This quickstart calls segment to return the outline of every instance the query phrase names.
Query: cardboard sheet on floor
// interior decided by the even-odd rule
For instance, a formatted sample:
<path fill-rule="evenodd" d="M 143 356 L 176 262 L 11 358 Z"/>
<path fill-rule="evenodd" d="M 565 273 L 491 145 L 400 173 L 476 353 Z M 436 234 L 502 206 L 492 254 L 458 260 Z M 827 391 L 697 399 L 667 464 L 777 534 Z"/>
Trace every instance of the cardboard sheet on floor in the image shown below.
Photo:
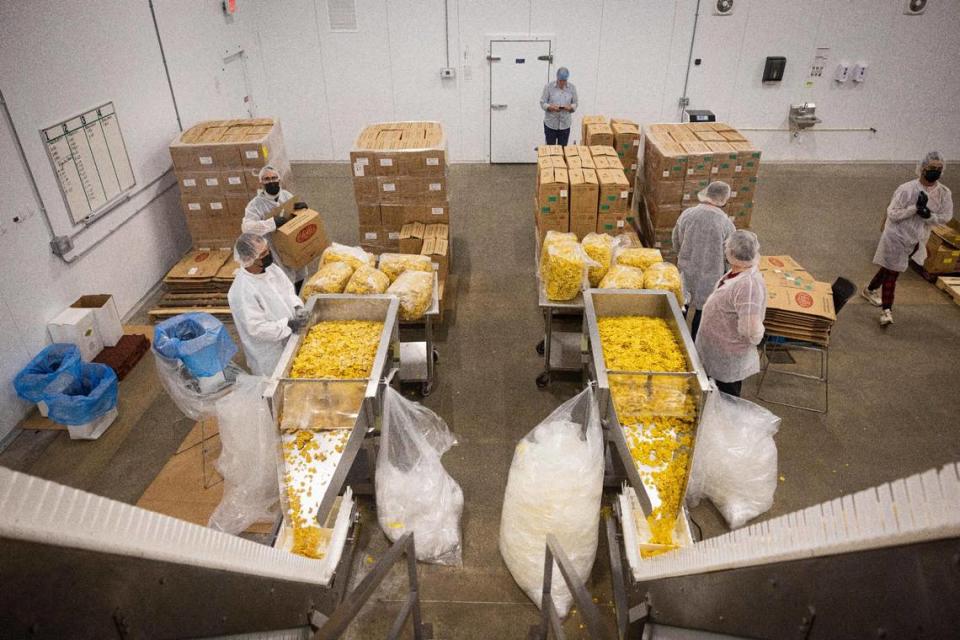
<path fill-rule="evenodd" d="M 202 457 L 204 449 L 201 445 L 200 424 L 198 422 L 184 440 L 177 452 L 170 459 L 137 502 L 139 507 L 205 526 L 223 496 L 223 483 L 218 476 L 213 480 L 217 483 L 204 490 Z M 215 420 L 208 420 L 204 427 L 204 437 L 206 441 L 207 474 L 216 474 L 214 463 L 220 452 L 220 440 L 217 432 Z M 275 522 L 259 522 L 246 529 L 248 533 L 266 534 L 273 533 Z"/>

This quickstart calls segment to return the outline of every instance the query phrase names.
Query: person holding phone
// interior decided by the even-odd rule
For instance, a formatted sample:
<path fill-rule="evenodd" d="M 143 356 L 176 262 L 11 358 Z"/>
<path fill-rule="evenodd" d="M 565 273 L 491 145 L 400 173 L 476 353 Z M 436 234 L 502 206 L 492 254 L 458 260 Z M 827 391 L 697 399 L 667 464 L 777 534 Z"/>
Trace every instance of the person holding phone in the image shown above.
<path fill-rule="evenodd" d="M 569 70 L 565 67 L 561 67 L 557 70 L 556 81 L 547 83 L 542 92 L 540 104 L 545 113 L 544 122 L 544 129 L 546 144 L 566 146 L 568 142 L 572 120 L 572 114 L 577 108 L 578 98 L 575 86 L 569 82 Z"/>

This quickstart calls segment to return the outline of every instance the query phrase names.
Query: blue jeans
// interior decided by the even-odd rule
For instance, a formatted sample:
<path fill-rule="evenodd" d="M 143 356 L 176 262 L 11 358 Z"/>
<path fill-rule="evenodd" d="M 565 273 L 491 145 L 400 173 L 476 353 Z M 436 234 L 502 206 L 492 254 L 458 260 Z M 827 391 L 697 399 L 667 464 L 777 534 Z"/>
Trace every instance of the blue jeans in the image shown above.
<path fill-rule="evenodd" d="M 559 130 L 553 129 L 544 124 L 544 130 L 546 142 L 547 145 L 557 145 L 566 146 L 568 142 L 570 132 L 570 128 Z"/>

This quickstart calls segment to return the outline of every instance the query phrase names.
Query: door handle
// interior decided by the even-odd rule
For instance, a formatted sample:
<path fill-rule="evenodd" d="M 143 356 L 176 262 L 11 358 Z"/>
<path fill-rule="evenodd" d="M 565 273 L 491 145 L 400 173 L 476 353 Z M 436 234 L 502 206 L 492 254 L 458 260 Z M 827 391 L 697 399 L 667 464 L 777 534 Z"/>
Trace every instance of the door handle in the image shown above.
<path fill-rule="evenodd" d="M 490 107 L 494 110 L 499 110 L 506 109 L 508 105 L 506 104 L 491 104 Z"/>

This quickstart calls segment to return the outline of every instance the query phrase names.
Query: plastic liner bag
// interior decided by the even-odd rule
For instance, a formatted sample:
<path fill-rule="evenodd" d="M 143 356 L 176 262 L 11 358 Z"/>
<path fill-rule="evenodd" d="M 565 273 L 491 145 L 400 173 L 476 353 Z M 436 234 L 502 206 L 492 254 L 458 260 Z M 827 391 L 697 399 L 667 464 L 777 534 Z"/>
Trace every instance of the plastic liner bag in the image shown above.
<path fill-rule="evenodd" d="M 40 401 L 44 389 L 62 373 L 69 373 L 75 376 L 79 376 L 82 363 L 82 359 L 78 347 L 72 344 L 55 343 L 46 347 L 29 362 L 16 376 L 13 383 L 16 393 L 21 399 L 35 403 Z"/>
<path fill-rule="evenodd" d="M 671 263 L 665 262 L 651 264 L 644 272 L 644 289 L 664 290 L 672 292 L 677 300 L 678 305 L 683 306 L 685 302 L 681 276 L 678 268 Z"/>
<path fill-rule="evenodd" d="M 553 534 L 570 560 L 578 576 L 585 580 L 590 574 L 597 550 L 603 475 L 603 438 L 594 390 L 590 387 L 559 407 L 521 440 L 516 447 L 509 474 L 502 512 L 499 543 L 500 552 L 515 581 L 537 605 L 541 604 L 546 534 Z M 558 614 L 564 618 L 572 602 L 572 596 L 555 565 L 552 597 Z"/>
<path fill-rule="evenodd" d="M 276 431 L 267 402 L 262 395 L 267 378 L 240 374 L 230 392 L 216 401 L 215 408 L 222 450 L 215 466 L 224 480 L 223 497 L 207 523 L 210 528 L 232 534 L 239 534 L 257 521 L 275 519 L 279 503 L 277 457 L 278 445 Z"/>
<path fill-rule="evenodd" d="M 316 273 L 309 278 L 304 284 L 300 295 L 302 299 L 306 300 L 311 296 L 317 294 L 341 294 L 354 272 L 354 268 L 345 262 L 333 262 L 321 266 Z"/>
<path fill-rule="evenodd" d="M 591 287 L 597 287 L 610 268 L 612 260 L 614 247 L 616 242 L 613 237 L 607 234 L 593 233 L 588 233 L 583 239 L 581 244 L 588 256 L 599 265 L 595 267 L 591 267 L 588 271 L 588 279 Z"/>
<path fill-rule="evenodd" d="M 662 254 L 659 249 L 652 248 L 632 247 L 626 247 L 618 249 L 615 253 L 615 264 L 631 266 L 644 270 L 648 268 L 653 264 L 663 262 Z"/>
<path fill-rule="evenodd" d="M 223 369 L 224 381 L 219 388 L 212 391 L 202 391 L 196 377 L 178 360 L 165 358 L 159 354 L 153 353 L 158 376 L 165 390 L 183 414 L 194 420 L 215 415 L 215 403 L 229 393 L 238 376 L 244 372 L 239 366 L 231 362 Z"/>
<path fill-rule="evenodd" d="M 207 313 L 198 312 L 178 315 L 155 325 L 153 350 L 165 358 L 181 360 L 192 374 L 199 377 L 209 377 L 221 372 L 237 352 L 237 348 L 224 325 L 213 316 Z"/>
<path fill-rule="evenodd" d="M 424 406 L 406 399 L 396 390 L 387 386 L 385 398 L 381 441 L 376 470 L 376 505 L 380 526 L 389 539 L 395 543 L 405 532 L 413 531 L 417 560 L 431 563 L 460 566 L 463 562 L 460 523 L 463 506 L 462 489 L 443 467 L 441 457 L 456 441 L 443 420 Z"/>
<path fill-rule="evenodd" d="M 434 278 L 433 272 L 407 271 L 400 275 L 388 289 L 386 293 L 397 295 L 400 303 L 399 314 L 401 320 L 411 321 L 420 319 L 432 305 Z"/>
<path fill-rule="evenodd" d="M 360 247 L 353 247 L 335 243 L 333 243 L 324 250 L 321 256 L 320 264 L 323 265 L 336 262 L 344 262 L 356 269 L 365 264 L 372 267 L 376 267 L 376 257 L 372 254 L 365 251 Z"/>
<path fill-rule="evenodd" d="M 385 253 L 380 256 L 379 267 L 380 271 L 387 275 L 391 283 L 395 281 L 403 272 L 410 270 L 429 272 L 433 271 L 432 259 L 428 255 L 410 254 L 401 254 Z"/>
<path fill-rule="evenodd" d="M 625 265 L 613 264 L 598 286 L 603 289 L 640 289 L 644 288 L 644 272 L 638 268 Z"/>
<path fill-rule="evenodd" d="M 554 301 L 566 301 L 574 299 L 582 289 L 589 287 L 588 272 L 589 268 L 601 266 L 597 262 L 591 259 L 579 242 L 569 242 L 562 241 L 544 245 L 545 249 L 542 256 L 541 267 L 541 274 L 547 299 Z"/>
<path fill-rule="evenodd" d="M 41 395 L 41 400 L 47 404 L 50 419 L 60 424 L 75 426 L 84 425 L 104 415 L 116 407 L 118 398 L 118 380 L 116 374 L 109 366 L 95 363 L 82 363 L 78 373 L 63 372 L 45 387 Z"/>
<path fill-rule="evenodd" d="M 777 449 L 773 437 L 777 432 L 781 421 L 779 417 L 759 405 L 721 392 L 712 393 L 704 410 L 700 426 L 687 491 L 687 502 L 695 507 L 703 497 L 710 499 L 722 514 L 732 529 L 738 528 L 771 508 L 777 484 Z"/>
<path fill-rule="evenodd" d="M 390 284 L 390 280 L 384 273 L 373 267 L 367 265 L 363 265 L 356 269 L 345 289 L 343 293 L 364 295 L 385 293 Z"/>
<path fill-rule="evenodd" d="M 549 249 L 553 246 L 566 243 L 579 244 L 579 241 L 575 233 L 569 232 L 564 232 L 549 230 L 545 235 L 541 244 L 540 261 L 540 276 L 543 277 L 545 264 Z"/>

